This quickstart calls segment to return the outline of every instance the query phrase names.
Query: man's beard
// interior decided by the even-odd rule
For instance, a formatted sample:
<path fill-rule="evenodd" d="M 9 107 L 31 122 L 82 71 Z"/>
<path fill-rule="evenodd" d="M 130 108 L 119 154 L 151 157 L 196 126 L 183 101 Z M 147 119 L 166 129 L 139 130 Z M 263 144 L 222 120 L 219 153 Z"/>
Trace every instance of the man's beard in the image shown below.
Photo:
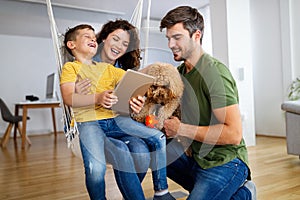
<path fill-rule="evenodd" d="M 184 56 L 178 56 L 178 54 L 176 53 L 174 54 L 173 52 L 174 60 L 177 61 L 183 61 L 186 59 L 184 58 L 182 57 Z"/>

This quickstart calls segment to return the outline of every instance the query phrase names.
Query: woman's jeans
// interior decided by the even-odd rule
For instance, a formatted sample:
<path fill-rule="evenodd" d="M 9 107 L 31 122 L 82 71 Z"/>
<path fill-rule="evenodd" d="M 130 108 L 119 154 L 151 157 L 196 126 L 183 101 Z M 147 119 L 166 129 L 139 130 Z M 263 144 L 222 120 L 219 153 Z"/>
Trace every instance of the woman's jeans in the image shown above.
<path fill-rule="evenodd" d="M 242 161 L 237 158 L 223 165 L 207 169 L 202 169 L 194 159 L 193 157 L 189 157 L 185 154 L 183 149 L 181 145 L 174 140 L 168 143 L 167 148 L 167 157 L 168 161 L 167 172 L 168 177 L 177 183 L 190 192 L 188 200 L 227 200 L 232 199 L 247 200 L 251 200 L 251 193 L 243 184 L 247 178 L 248 174 L 248 168 Z"/>
<path fill-rule="evenodd" d="M 131 156 L 128 148 L 123 141 L 106 137 L 99 125 L 97 121 L 92 122 L 78 123 L 79 136 L 80 140 L 80 145 L 85 169 L 86 185 L 91 200 L 101 200 L 105 199 L 105 180 L 104 178 L 106 170 L 106 155 L 109 160 L 116 170 L 114 170 L 116 179 L 120 190 L 125 199 L 134 199 L 143 200 L 145 199 L 138 176 L 135 172 L 133 160 Z M 126 168 L 126 171 L 117 170 L 122 168 Z M 127 184 L 129 180 L 131 184 Z"/>
<path fill-rule="evenodd" d="M 135 168 L 135 172 L 137 173 L 140 183 L 142 182 L 147 173 L 150 163 L 150 156 L 149 149 L 146 143 L 140 138 L 132 136 L 125 136 L 117 140 L 112 138 L 111 137 L 112 141 L 116 141 L 119 143 L 114 145 L 120 147 L 121 145 L 121 147 L 125 144 L 126 144 L 128 149 L 127 150 L 125 145 L 123 148 L 125 152 L 129 150 L 133 159 Z M 114 157 L 114 156 L 107 153 L 106 154 L 106 161 L 109 163 L 113 163 L 114 162 L 110 161 L 114 159 L 109 157 Z M 119 141 L 121 140 L 122 142 Z"/>
<path fill-rule="evenodd" d="M 166 163 L 166 159 L 155 159 L 161 155 L 165 156 L 165 137 L 160 138 L 162 133 L 159 131 L 145 127 L 144 125 L 134 121 L 130 118 L 122 117 L 117 117 L 113 119 L 96 121 L 90 122 L 78 123 L 79 136 L 86 177 L 86 185 L 91 199 L 105 199 L 105 182 L 104 178 L 106 167 L 106 161 L 113 165 L 117 183 L 122 194 L 125 199 L 145 199 L 140 182 L 146 171 L 147 171 L 143 162 L 146 158 L 146 164 L 149 164 L 149 153 L 146 148 L 135 148 L 132 154 L 127 147 L 134 146 L 139 142 L 139 138 L 133 139 L 128 134 L 141 137 L 146 142 L 150 149 L 158 149 L 158 151 L 151 152 L 151 166 L 157 166 L 157 171 L 153 171 L 156 175 L 157 181 L 162 184 L 156 184 L 163 189 L 167 188 L 166 171 L 165 165 Z M 137 176 L 136 172 L 143 176 L 141 178 Z M 135 166 L 139 167 L 136 170 Z"/>
<path fill-rule="evenodd" d="M 125 136 L 131 135 L 141 139 L 146 143 L 150 151 L 150 155 L 151 159 L 150 163 L 150 167 L 152 171 L 152 176 L 154 188 L 155 191 L 163 190 L 168 188 L 167 182 L 166 167 L 166 138 L 164 134 L 160 131 L 156 129 L 147 127 L 143 124 L 135 121 L 128 117 L 119 116 L 110 119 L 100 120 L 98 121 L 102 129 L 106 134 L 106 136 L 114 138 L 119 139 Z M 135 154 L 137 153 L 132 153 L 132 157 L 141 156 L 141 153 Z M 141 173 L 140 171 L 137 172 Z"/>

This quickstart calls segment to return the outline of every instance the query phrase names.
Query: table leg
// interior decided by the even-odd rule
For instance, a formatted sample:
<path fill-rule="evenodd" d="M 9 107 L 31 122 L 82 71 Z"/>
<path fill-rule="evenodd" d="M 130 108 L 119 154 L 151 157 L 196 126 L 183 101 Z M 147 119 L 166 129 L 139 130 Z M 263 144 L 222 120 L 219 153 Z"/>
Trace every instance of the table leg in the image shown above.
<path fill-rule="evenodd" d="M 22 122 L 22 148 L 25 148 L 26 140 L 26 132 L 27 116 L 27 107 L 25 106 L 23 106 Z"/>
<path fill-rule="evenodd" d="M 18 123 L 16 123 L 14 127 L 14 140 L 16 140 L 17 131 L 18 127 Z M 17 105 L 15 105 L 15 116 L 18 116 L 19 110 L 19 106 Z"/>
<path fill-rule="evenodd" d="M 53 106 L 51 109 L 52 115 L 53 126 L 54 132 L 55 137 L 57 137 L 56 124 L 55 114 L 55 110 Z"/>

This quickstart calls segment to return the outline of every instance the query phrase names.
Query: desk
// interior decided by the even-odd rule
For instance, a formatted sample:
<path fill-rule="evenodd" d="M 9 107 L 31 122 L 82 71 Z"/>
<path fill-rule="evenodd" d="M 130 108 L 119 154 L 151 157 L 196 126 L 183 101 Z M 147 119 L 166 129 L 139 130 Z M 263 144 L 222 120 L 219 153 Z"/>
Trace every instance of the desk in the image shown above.
<path fill-rule="evenodd" d="M 47 102 L 37 101 L 29 102 L 31 101 L 26 101 L 22 102 L 19 102 L 15 104 L 15 114 L 17 117 L 19 113 L 19 109 L 23 109 L 22 120 L 22 148 L 26 147 L 25 146 L 26 140 L 26 129 L 27 117 L 27 113 L 28 109 L 43 108 L 51 108 L 52 116 L 53 126 L 55 137 L 57 136 L 56 126 L 55 115 L 55 108 L 60 106 L 60 102 L 58 101 L 51 101 Z M 14 131 L 16 132 L 17 127 L 15 125 L 15 127 Z"/>

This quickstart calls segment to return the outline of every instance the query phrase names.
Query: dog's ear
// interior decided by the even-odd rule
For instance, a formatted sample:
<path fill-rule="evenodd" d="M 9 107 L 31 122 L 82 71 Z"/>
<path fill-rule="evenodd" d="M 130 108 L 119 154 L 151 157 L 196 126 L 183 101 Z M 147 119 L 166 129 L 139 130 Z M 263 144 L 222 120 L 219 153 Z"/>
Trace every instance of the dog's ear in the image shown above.
<path fill-rule="evenodd" d="M 153 96 L 153 89 L 150 87 L 147 91 L 145 95 L 145 97 L 149 97 Z"/>
<path fill-rule="evenodd" d="M 178 94 L 175 93 L 174 90 L 170 89 L 168 91 L 169 94 L 167 95 L 171 98 L 169 99 L 173 99 L 178 98 Z"/>
<path fill-rule="evenodd" d="M 177 97 L 181 97 L 183 95 L 184 85 L 180 74 L 175 67 L 172 67 L 169 69 L 171 73 L 170 72 L 170 77 L 173 77 L 168 81 L 170 81 L 170 85 L 169 87 L 172 92 L 173 90 L 174 95 Z"/>

